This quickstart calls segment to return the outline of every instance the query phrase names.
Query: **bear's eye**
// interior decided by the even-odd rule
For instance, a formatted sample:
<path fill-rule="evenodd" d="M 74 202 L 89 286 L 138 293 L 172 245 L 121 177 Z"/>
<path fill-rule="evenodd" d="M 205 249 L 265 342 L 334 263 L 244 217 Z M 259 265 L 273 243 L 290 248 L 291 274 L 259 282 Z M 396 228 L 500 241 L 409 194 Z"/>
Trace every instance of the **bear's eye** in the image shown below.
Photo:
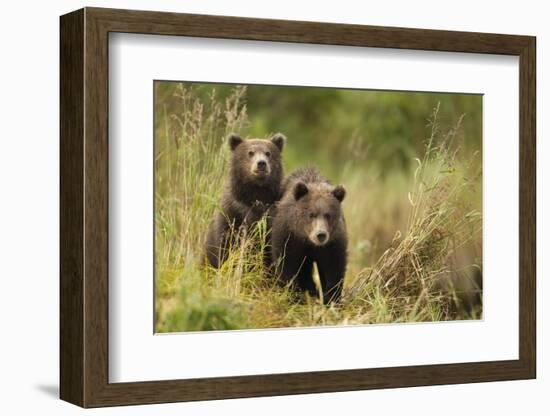
<path fill-rule="evenodd" d="M 265 156 L 269 158 L 271 156 L 271 152 L 267 151 L 265 154 Z"/>
<path fill-rule="evenodd" d="M 312 212 L 309 213 L 309 218 L 312 219 L 316 218 L 316 214 Z"/>
<path fill-rule="evenodd" d="M 248 154 L 249 157 L 253 157 L 254 156 L 254 152 L 253 151 L 249 151 Z"/>
<path fill-rule="evenodd" d="M 327 214 L 324 214 L 324 216 L 326 220 L 330 220 L 331 216 L 329 213 L 325 213 Z"/>

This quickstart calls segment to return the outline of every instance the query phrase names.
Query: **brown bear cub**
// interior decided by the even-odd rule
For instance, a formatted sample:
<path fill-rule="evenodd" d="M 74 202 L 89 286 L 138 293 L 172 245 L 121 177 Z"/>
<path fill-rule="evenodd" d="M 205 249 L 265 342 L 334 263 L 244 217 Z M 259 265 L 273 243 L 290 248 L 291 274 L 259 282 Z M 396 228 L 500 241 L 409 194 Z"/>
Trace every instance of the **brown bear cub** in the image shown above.
<path fill-rule="evenodd" d="M 293 282 L 293 286 L 300 291 L 306 291 L 313 295 L 319 295 L 312 277 L 314 263 L 316 263 L 319 274 L 324 303 L 336 302 L 340 299 L 347 262 L 347 231 L 341 205 L 346 193 L 343 186 L 333 186 L 314 169 L 300 169 L 291 174 L 284 182 L 282 199 L 278 204 L 272 221 L 271 238 L 271 248 L 272 260 L 278 276 L 284 283 Z"/>
<path fill-rule="evenodd" d="M 216 268 L 220 267 L 227 258 L 229 247 L 233 240 L 234 232 L 242 226 L 249 226 L 261 219 L 272 208 L 274 203 L 280 199 L 283 174 L 281 155 L 286 138 L 283 134 L 278 133 L 269 140 L 261 139 L 252 139 L 244 140 L 236 134 L 229 134 L 228 143 L 232 152 L 231 156 L 229 176 L 221 202 L 222 212 L 218 212 L 210 224 L 206 239 L 206 256 L 209 263 Z"/>

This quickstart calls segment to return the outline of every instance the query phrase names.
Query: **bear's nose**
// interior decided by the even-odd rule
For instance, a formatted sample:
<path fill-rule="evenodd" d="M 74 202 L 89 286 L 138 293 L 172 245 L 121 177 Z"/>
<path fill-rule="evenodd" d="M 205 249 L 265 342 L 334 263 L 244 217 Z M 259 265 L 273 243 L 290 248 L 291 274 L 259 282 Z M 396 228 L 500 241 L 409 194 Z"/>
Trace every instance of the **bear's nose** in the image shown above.
<path fill-rule="evenodd" d="M 257 168 L 260 170 L 265 170 L 267 166 L 267 164 L 265 160 L 261 160 L 257 162 Z"/>
<path fill-rule="evenodd" d="M 327 233 L 323 231 L 319 232 L 316 235 L 317 238 L 320 243 L 324 243 L 327 238 Z"/>

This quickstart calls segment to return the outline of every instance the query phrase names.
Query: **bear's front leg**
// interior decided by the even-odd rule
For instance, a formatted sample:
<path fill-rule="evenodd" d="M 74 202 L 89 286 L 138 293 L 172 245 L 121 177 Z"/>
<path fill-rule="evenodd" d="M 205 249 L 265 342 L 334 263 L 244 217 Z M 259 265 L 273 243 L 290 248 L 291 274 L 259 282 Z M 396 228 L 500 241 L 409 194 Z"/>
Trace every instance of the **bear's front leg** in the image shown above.
<path fill-rule="evenodd" d="M 224 205 L 224 212 L 226 213 L 227 217 L 234 221 L 235 230 L 247 221 L 247 217 L 250 211 L 250 207 L 246 204 L 240 201 L 236 200 L 228 200 Z"/>
<path fill-rule="evenodd" d="M 308 266 L 305 256 L 298 253 L 287 252 L 283 256 L 279 257 L 276 267 L 279 272 L 277 273 L 282 282 L 287 283 L 292 281 L 296 283 L 298 287 L 302 287 L 301 282 L 305 274 L 307 274 Z M 309 271 L 311 274 L 311 262 L 309 265 Z"/>
<path fill-rule="evenodd" d="M 342 243 L 335 243 L 330 246 L 325 248 L 316 259 L 323 293 L 323 300 L 325 304 L 332 302 L 338 302 L 341 297 L 346 269 L 347 261 L 346 245 Z"/>
<path fill-rule="evenodd" d="M 260 221 L 265 214 L 268 209 L 268 205 L 260 201 L 256 200 L 251 206 L 246 208 L 246 213 L 244 217 L 243 223 L 249 226 Z"/>
<path fill-rule="evenodd" d="M 313 279 L 313 260 L 309 257 L 304 257 L 301 263 L 300 269 L 297 276 L 296 281 L 296 286 L 299 290 L 303 292 L 307 292 L 313 296 L 317 296 L 317 289 L 315 283 Z"/>
<path fill-rule="evenodd" d="M 205 253 L 207 261 L 215 268 L 219 268 L 226 259 L 228 246 L 229 232 L 230 225 L 228 224 L 227 220 L 223 214 L 217 213 L 209 225 L 206 238 L 205 247 Z"/>
<path fill-rule="evenodd" d="M 294 243 L 291 237 L 290 237 L 285 233 L 279 233 L 275 230 L 272 236 L 272 242 L 271 247 L 272 261 L 276 277 L 280 279 L 285 284 L 298 279 L 299 275 L 304 273 L 302 267 L 305 261 L 305 255 L 304 251 L 299 245 Z"/>

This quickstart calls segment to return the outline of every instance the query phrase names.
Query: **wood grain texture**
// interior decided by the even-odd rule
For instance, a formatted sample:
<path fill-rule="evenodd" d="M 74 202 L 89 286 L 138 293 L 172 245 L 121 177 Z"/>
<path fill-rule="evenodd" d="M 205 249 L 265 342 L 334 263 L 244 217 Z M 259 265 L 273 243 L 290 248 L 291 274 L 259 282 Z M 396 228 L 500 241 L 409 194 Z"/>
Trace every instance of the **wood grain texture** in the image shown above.
<path fill-rule="evenodd" d="M 86 336 L 84 355 L 86 371 L 84 379 L 85 406 L 96 402 L 108 380 L 108 205 L 108 32 L 102 29 L 101 22 L 85 10 L 85 41 L 86 49 L 84 53 L 86 65 L 84 69 L 85 87 L 85 110 L 84 151 L 85 167 L 84 180 L 85 188 L 84 205 L 85 253 L 84 262 L 85 314 L 84 329 Z"/>
<path fill-rule="evenodd" d="M 520 255 L 519 262 L 519 297 L 520 313 L 519 326 L 520 348 L 520 359 L 528 370 L 532 378 L 536 378 L 536 215 L 536 41 L 533 37 L 528 45 L 523 49 L 520 55 L 520 101 L 519 105 L 520 121 L 520 141 L 519 145 L 520 159 L 520 180 L 519 193 L 520 199 L 519 216 Z"/>
<path fill-rule="evenodd" d="M 107 9 L 87 8 L 61 17 L 61 397 L 70 402 L 87 407 L 297 394 L 533 378 L 536 374 L 535 295 L 535 103 L 535 41 L 534 37 L 318 23 Z M 108 67 L 108 32 L 117 32 L 354 46 L 515 55 L 520 56 L 520 268 L 519 273 L 520 295 L 520 355 L 519 360 L 352 370 L 127 383 L 108 383 Z"/>
<path fill-rule="evenodd" d="M 84 192 L 83 181 L 84 164 L 83 151 L 84 125 L 84 80 L 83 76 L 84 60 L 84 11 L 78 11 L 61 19 L 60 26 L 60 244 L 60 398 L 79 405 L 84 405 L 83 380 L 85 370 L 82 352 L 84 348 L 83 311 L 84 296 L 83 277 L 84 234 L 82 209 Z"/>
<path fill-rule="evenodd" d="M 518 55 L 528 43 L 530 38 L 526 36 L 450 31 L 370 26 L 350 24 L 330 24 L 326 23 L 219 16 L 143 11 L 134 11 L 94 8 L 87 8 L 86 11 L 102 24 L 105 29 L 112 32 L 117 32 L 216 38 L 321 44 L 368 47 L 374 47 L 496 54 L 507 54 Z"/>

